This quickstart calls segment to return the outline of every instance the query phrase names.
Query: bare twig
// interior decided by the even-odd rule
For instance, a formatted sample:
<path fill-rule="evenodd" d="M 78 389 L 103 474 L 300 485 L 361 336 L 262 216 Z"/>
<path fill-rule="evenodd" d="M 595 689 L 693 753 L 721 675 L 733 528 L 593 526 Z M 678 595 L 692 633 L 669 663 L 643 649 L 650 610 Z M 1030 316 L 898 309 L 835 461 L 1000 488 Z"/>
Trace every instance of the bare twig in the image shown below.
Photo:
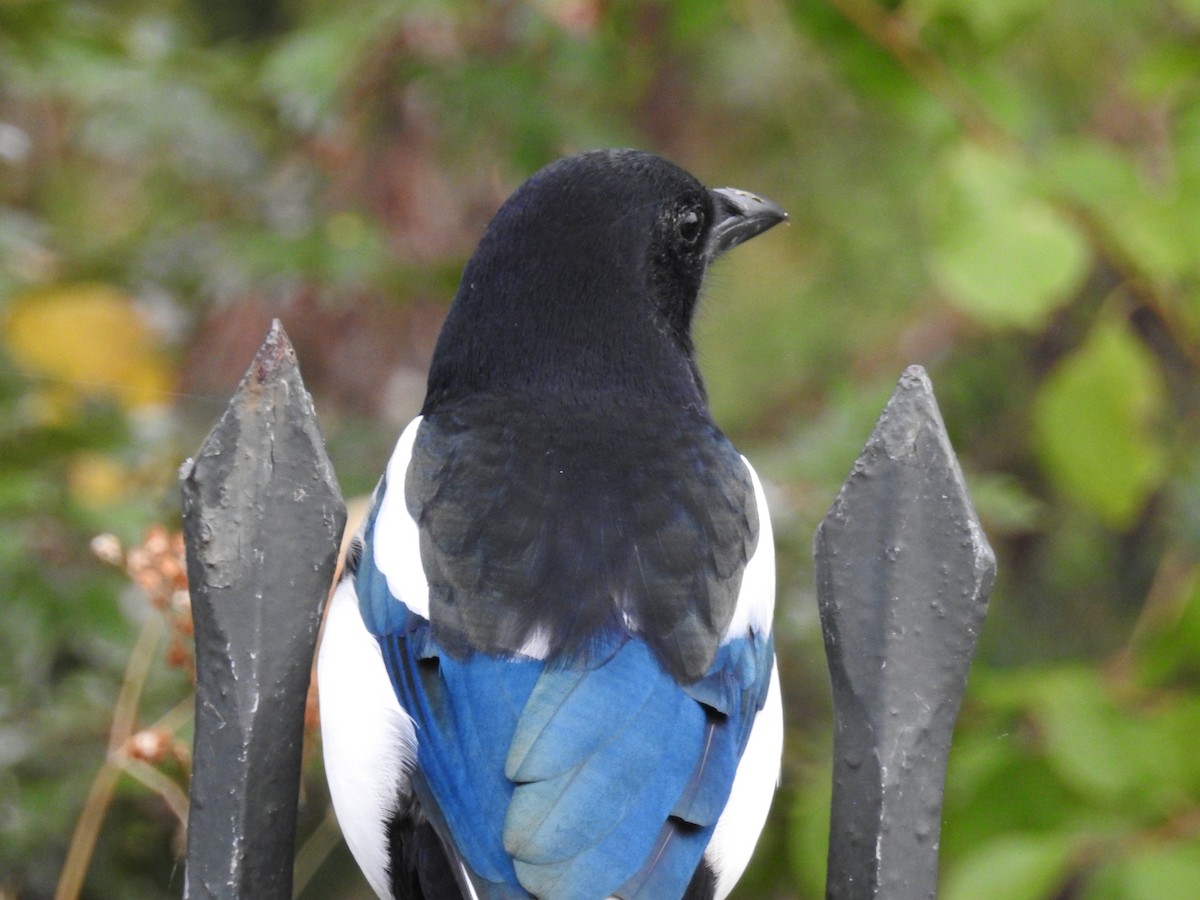
<path fill-rule="evenodd" d="M 157 615 L 149 615 L 145 621 L 131 652 L 122 684 L 114 709 L 106 757 L 94 780 L 75 828 L 55 895 L 55 900 L 75 900 L 80 895 L 100 831 L 115 792 L 123 766 L 125 744 L 133 733 L 142 692 L 164 630 L 163 619 Z"/>
<path fill-rule="evenodd" d="M 301 896 L 306 886 L 341 840 L 341 832 L 331 807 L 327 814 L 311 835 L 304 841 L 295 858 L 293 888 L 295 896 Z"/>
<path fill-rule="evenodd" d="M 1019 143 L 962 85 L 941 59 L 922 44 L 914 27 L 902 11 L 891 12 L 872 0 L 826 0 L 829 4 L 869 39 L 886 52 L 921 85 L 947 108 L 970 137 L 980 143 L 999 148 L 1014 149 Z"/>
<path fill-rule="evenodd" d="M 175 781 L 151 764 L 142 760 L 128 757 L 122 762 L 122 770 L 159 795 L 166 803 L 178 820 L 181 826 L 186 827 L 189 804 L 187 794 Z"/>

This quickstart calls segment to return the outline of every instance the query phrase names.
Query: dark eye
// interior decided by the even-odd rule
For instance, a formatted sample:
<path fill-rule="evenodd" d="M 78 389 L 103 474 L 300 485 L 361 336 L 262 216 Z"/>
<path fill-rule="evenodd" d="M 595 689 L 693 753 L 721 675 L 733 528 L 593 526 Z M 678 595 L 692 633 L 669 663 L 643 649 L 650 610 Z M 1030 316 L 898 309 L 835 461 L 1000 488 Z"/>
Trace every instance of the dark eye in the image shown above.
<path fill-rule="evenodd" d="M 703 229 L 703 216 L 695 210 L 688 210 L 680 216 L 677 226 L 679 237 L 684 244 L 690 247 L 697 242 Z"/>

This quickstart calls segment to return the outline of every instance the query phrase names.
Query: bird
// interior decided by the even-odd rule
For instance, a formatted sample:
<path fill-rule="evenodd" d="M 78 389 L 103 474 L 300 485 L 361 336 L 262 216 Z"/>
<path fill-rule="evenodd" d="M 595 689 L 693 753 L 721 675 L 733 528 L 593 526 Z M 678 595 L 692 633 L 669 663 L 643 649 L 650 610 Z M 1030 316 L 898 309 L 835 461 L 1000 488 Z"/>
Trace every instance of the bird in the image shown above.
<path fill-rule="evenodd" d="M 604 149 L 569 155 L 538 170 L 500 206 L 470 257 L 436 342 L 420 414 L 402 431 L 331 597 L 318 658 L 321 733 L 329 792 L 346 844 L 380 898 L 564 898 L 570 900 L 725 897 L 741 877 L 761 832 L 780 776 L 784 724 L 772 629 L 776 569 L 763 485 L 752 467 L 713 421 L 691 333 L 706 274 L 717 257 L 788 218 L 781 206 L 747 190 L 707 187 L 677 165 L 644 150 Z"/>

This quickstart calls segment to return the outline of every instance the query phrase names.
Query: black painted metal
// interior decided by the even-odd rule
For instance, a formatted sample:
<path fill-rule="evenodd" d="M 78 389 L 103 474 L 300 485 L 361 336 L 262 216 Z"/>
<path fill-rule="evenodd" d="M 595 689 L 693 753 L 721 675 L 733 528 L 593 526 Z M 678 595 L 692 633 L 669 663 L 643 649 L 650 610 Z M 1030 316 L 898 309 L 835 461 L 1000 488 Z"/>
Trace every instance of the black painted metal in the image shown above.
<path fill-rule="evenodd" d="M 196 643 L 196 721 L 184 897 L 197 898 L 290 898 L 305 706 L 315 642 L 345 520 L 345 507 L 316 422 L 312 401 L 302 383 L 291 344 L 276 320 L 223 416 L 181 471 L 185 534 Z"/>
<path fill-rule="evenodd" d="M 835 719 L 833 792 L 826 896 L 838 900 L 924 900 L 936 897 L 942 798 L 950 741 L 995 573 L 994 555 L 980 527 L 925 372 L 918 366 L 906 370 L 815 538 L 818 596 L 831 680 Z"/>

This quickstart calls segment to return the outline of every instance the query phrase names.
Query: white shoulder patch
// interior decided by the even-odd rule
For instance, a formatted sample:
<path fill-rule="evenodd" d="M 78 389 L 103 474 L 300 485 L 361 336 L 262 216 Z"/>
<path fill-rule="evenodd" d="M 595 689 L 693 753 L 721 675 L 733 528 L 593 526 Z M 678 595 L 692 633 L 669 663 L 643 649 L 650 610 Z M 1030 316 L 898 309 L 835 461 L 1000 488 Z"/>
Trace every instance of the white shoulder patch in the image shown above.
<path fill-rule="evenodd" d="M 775 601 L 775 552 L 772 526 L 764 492 L 758 476 L 748 460 L 743 455 L 742 459 L 753 483 L 759 523 L 759 534 L 756 547 L 744 571 L 735 610 L 723 642 L 727 642 L 746 635 L 751 628 L 764 635 L 771 632 Z"/>
<path fill-rule="evenodd" d="M 402 432 L 386 469 L 386 486 L 379 500 L 379 510 L 375 521 L 373 547 L 375 564 L 384 576 L 391 592 L 415 614 L 429 620 L 429 590 L 421 561 L 418 526 L 408 511 L 405 499 L 405 481 L 411 460 L 415 439 L 422 419 L 419 415 Z"/>
<path fill-rule="evenodd" d="M 318 658 L 318 683 L 323 754 L 332 801 L 345 840 L 374 891 L 382 898 L 392 897 L 388 877 L 389 851 L 386 824 L 395 811 L 400 792 L 410 792 L 409 778 L 418 753 L 414 722 L 400 706 L 387 673 L 378 641 L 368 632 L 362 620 L 352 578 L 344 578 L 334 592 L 324 626 Z"/>

